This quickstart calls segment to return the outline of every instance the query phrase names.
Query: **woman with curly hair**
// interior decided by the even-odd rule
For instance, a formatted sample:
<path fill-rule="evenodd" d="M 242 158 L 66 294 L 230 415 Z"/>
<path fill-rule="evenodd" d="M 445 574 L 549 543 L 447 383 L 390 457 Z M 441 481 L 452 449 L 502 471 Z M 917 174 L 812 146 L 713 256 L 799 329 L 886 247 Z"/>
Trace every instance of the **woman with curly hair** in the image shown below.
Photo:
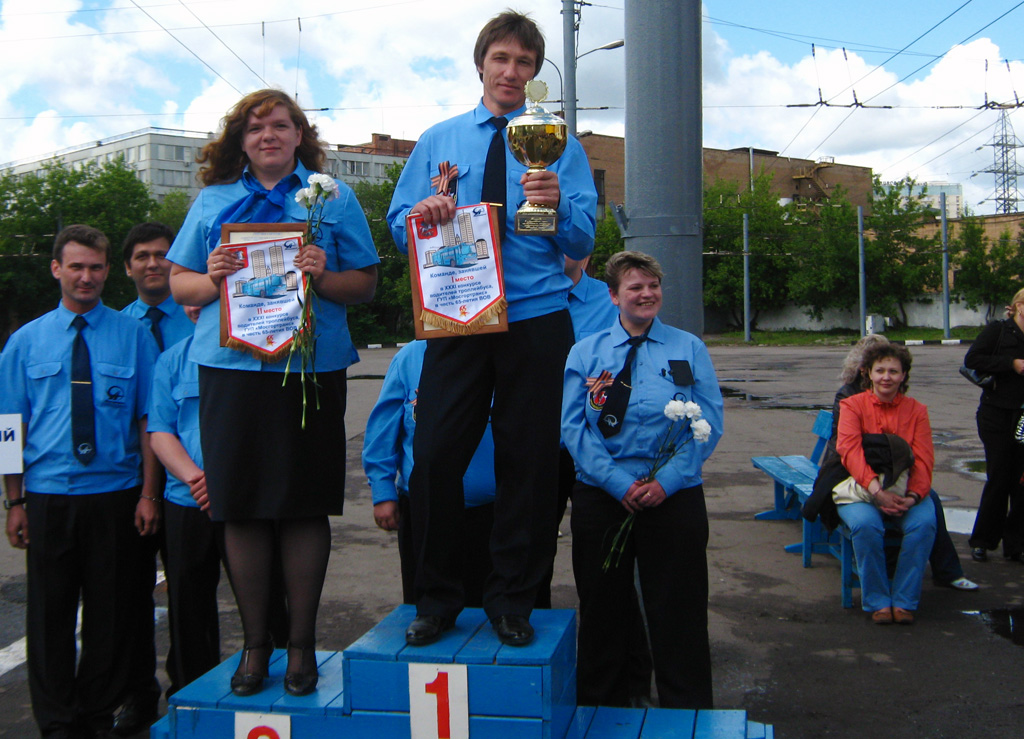
<path fill-rule="evenodd" d="M 331 547 L 329 516 L 342 514 L 345 473 L 346 368 L 358 360 L 346 323 L 346 305 L 368 302 L 374 294 L 378 259 L 363 212 L 348 186 L 337 181 L 340 196 L 326 204 L 319 243 L 303 245 L 294 264 L 311 279 L 319 300 L 315 303 L 317 335 L 315 366 L 318 402 L 309 407 L 302 427 L 302 386 L 297 372 L 281 383 L 285 362 L 271 363 L 220 345 L 220 284 L 240 268 L 235 256 L 220 245 L 222 224 L 305 222 L 307 210 L 294 199 L 311 174 L 324 170 L 326 154 L 315 129 L 295 102 L 285 93 L 267 89 L 246 95 L 226 114 L 219 137 L 207 145 L 198 159 L 204 184 L 167 256 L 172 263 L 171 287 L 178 303 L 207 306 L 200 315 L 189 359 L 199 364 L 200 430 L 211 517 L 224 523 L 226 564 L 243 623 L 244 648 L 230 687 L 239 696 L 260 691 L 274 647 L 268 631 L 271 574 L 276 557 L 282 567 L 289 615 L 289 636 L 285 690 L 298 696 L 312 691 L 316 685 L 315 630 L 316 616 Z"/>

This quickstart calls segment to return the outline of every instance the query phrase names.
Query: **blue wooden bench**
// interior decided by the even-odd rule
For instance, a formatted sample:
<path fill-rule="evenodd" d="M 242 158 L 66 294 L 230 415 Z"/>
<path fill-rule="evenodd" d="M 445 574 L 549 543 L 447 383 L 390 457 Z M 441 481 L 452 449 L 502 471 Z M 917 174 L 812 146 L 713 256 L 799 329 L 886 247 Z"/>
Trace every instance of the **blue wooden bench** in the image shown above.
<path fill-rule="evenodd" d="M 831 436 L 832 420 L 832 411 L 820 410 L 813 425 L 812 431 L 817 438 L 809 456 L 796 455 L 780 456 L 760 456 L 750 458 L 754 467 L 763 471 L 773 480 L 774 494 L 774 507 L 770 510 L 755 514 L 755 520 L 797 520 L 800 516 L 800 504 L 795 486 L 802 484 L 813 484 L 826 444 Z"/>

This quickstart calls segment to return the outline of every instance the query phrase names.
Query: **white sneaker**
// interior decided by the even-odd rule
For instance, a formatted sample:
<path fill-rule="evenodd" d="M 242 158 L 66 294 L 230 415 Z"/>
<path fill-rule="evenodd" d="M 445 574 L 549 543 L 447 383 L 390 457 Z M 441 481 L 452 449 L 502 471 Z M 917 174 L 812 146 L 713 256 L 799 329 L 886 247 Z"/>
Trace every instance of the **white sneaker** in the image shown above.
<path fill-rule="evenodd" d="M 963 591 L 973 591 L 979 589 L 979 585 L 976 583 L 964 577 L 962 577 L 948 583 L 948 586 L 955 589 Z"/>

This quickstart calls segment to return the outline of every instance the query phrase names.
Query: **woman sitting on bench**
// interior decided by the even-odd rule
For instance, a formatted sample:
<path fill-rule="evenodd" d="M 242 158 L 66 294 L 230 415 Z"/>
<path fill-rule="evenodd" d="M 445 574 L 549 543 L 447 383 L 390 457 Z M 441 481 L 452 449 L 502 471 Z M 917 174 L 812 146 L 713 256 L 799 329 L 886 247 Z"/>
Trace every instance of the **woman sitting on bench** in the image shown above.
<path fill-rule="evenodd" d="M 955 546 L 948 531 L 940 498 L 936 495 L 932 498 L 936 513 L 936 528 L 935 541 L 929 557 L 934 584 L 963 591 L 976 591 L 980 586 L 966 577 Z M 836 447 L 841 400 L 864 391 L 868 370 L 864 363 L 865 352 L 873 346 L 889 344 L 888 338 L 878 334 L 868 334 L 860 339 L 848 352 L 839 377 L 843 384 L 834 398 L 832 434 L 827 444 L 823 463 L 831 456 L 837 454 Z"/>
<path fill-rule="evenodd" d="M 934 454 L 927 407 L 905 394 L 912 361 L 910 353 L 903 345 L 876 345 L 865 351 L 864 364 L 868 368 L 869 390 L 841 401 L 837 449 L 851 478 L 832 493 L 843 521 L 850 528 L 861 582 L 863 611 L 871 612 L 875 624 L 911 624 L 919 602 L 925 568 L 935 535 L 935 510 L 930 494 Z M 884 523 L 893 522 L 904 532 L 894 580 L 888 580 L 884 547 Z"/>

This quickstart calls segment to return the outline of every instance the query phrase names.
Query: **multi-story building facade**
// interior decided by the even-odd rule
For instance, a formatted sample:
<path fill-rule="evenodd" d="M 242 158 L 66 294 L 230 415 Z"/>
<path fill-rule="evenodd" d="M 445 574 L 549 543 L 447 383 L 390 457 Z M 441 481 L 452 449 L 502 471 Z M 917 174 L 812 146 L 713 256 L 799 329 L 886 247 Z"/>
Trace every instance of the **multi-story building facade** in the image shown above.
<path fill-rule="evenodd" d="M 89 162 L 102 164 L 122 155 L 158 201 L 170 191 L 186 190 L 192 200 L 201 187 L 197 178 L 199 166 L 194 160 L 215 134 L 159 128 L 147 128 L 96 141 L 89 144 L 63 149 L 45 157 L 21 160 L 0 165 L 0 170 L 18 175 L 32 172 L 42 174 L 44 163 L 57 159 L 74 169 L 84 166 Z M 365 146 L 329 145 L 328 150 L 328 173 L 352 186 L 359 182 L 379 183 L 385 180 L 387 167 L 395 163 L 404 163 L 409 153 L 396 146 L 394 155 L 367 150 Z M 374 140 L 381 139 L 381 152 L 389 137 L 375 134 Z"/>

